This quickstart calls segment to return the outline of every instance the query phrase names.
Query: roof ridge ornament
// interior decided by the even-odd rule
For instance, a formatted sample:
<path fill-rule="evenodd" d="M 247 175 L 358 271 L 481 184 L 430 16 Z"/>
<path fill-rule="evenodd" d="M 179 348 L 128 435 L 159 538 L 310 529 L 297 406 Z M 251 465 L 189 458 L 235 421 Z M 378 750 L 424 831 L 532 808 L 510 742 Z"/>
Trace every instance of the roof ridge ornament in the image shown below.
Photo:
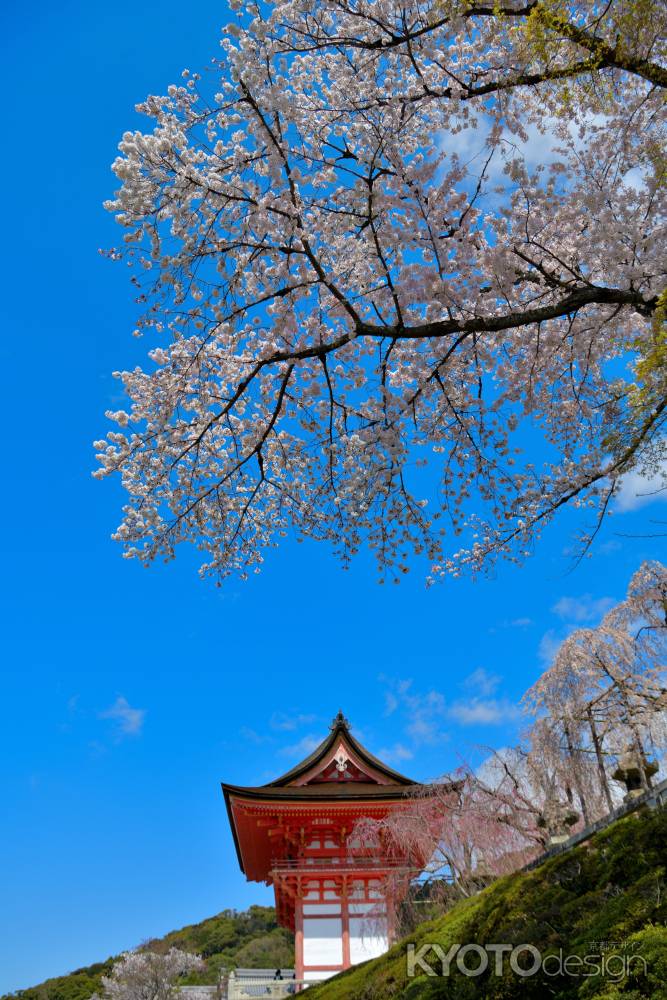
<path fill-rule="evenodd" d="M 332 721 L 329 728 L 332 732 L 338 728 L 344 728 L 348 730 L 350 729 L 350 723 L 344 715 L 341 709 L 337 714 Z"/>

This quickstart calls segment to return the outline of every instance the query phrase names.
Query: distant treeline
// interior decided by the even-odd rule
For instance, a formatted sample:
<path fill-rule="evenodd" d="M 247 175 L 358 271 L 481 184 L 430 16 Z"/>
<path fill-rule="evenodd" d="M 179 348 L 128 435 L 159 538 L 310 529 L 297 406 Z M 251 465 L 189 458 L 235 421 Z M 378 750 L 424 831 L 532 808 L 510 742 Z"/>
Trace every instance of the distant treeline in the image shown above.
<path fill-rule="evenodd" d="M 162 952 L 174 947 L 201 955 L 206 961 L 206 972 L 189 976 L 187 983 L 216 983 L 222 968 L 247 967 L 291 967 L 293 963 L 293 936 L 277 925 L 273 907 L 253 906 L 244 912 L 225 910 L 215 916 L 143 943 L 140 947 Z M 110 958 L 73 971 L 67 975 L 51 978 L 40 984 L 3 996 L 0 1000 L 86 1000 L 101 988 L 101 978 L 110 972 L 115 958 Z"/>

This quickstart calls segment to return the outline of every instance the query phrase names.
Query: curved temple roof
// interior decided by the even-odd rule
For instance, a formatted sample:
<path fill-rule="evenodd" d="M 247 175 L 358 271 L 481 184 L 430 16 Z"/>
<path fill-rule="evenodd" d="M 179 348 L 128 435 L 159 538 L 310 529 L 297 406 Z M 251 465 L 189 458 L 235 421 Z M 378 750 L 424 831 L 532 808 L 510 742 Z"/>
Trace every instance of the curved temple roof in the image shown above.
<path fill-rule="evenodd" d="M 253 799 L 275 799 L 280 801 L 312 799 L 319 800 L 327 798 L 358 800 L 369 797 L 402 797 L 419 783 L 395 771 L 372 754 L 351 734 L 349 723 L 340 710 L 330 725 L 330 733 L 311 754 L 286 773 L 261 786 L 237 786 L 222 782 L 222 788 L 227 801 L 230 793 Z M 348 768 L 354 769 L 354 781 L 339 780 Z M 337 759 L 341 762 L 339 767 L 331 767 Z M 328 766 L 333 773 L 327 777 Z M 336 758 L 342 752 L 343 757 Z"/>
<path fill-rule="evenodd" d="M 391 768 L 368 751 L 351 733 L 347 720 L 340 711 L 330 724 L 330 732 L 314 751 L 288 772 L 261 786 L 243 786 L 221 783 L 240 867 L 250 880 L 271 882 L 273 865 L 278 860 L 292 858 L 309 827 L 321 830 L 327 825 L 338 826 L 349 831 L 361 816 L 381 818 L 394 809 L 403 807 L 422 785 Z"/>

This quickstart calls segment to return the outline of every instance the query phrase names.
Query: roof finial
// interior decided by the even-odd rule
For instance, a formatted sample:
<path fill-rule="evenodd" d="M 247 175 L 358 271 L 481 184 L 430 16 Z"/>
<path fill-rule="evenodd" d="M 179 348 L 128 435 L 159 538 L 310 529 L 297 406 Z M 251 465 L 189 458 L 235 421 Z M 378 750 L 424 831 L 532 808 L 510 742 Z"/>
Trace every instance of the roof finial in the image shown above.
<path fill-rule="evenodd" d="M 349 730 L 350 726 L 349 722 L 346 718 L 340 709 L 337 714 L 332 721 L 330 728 L 332 731 L 338 728 L 344 728 Z"/>

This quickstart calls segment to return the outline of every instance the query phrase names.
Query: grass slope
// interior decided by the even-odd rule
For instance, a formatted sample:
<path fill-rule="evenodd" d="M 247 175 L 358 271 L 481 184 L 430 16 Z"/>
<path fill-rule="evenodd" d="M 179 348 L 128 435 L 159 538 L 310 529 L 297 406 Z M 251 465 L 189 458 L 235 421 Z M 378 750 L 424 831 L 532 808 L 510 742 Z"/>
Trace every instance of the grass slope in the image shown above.
<path fill-rule="evenodd" d="M 462 901 L 444 916 L 419 926 L 411 936 L 396 944 L 386 955 L 352 969 L 308 991 L 308 1000 L 454 1000 L 521 998 L 525 1000 L 618 1000 L 667 1000 L 667 810 L 651 813 L 636 813 L 618 821 L 586 843 L 547 862 L 533 871 L 503 878 L 472 899 Z M 606 956 L 607 969 L 591 976 L 592 966 L 576 966 L 576 960 L 570 963 L 570 975 L 557 972 L 556 958 L 547 963 L 548 975 L 541 971 L 527 978 L 513 972 L 505 956 L 502 976 L 493 975 L 495 959 L 491 954 L 488 971 L 477 977 L 466 977 L 452 959 L 449 976 L 431 977 L 418 969 L 415 978 L 407 978 L 407 945 L 414 944 L 417 949 L 427 943 L 436 943 L 447 953 L 453 944 L 533 944 L 543 955 L 549 955 Z M 425 958 L 430 966 L 440 969 L 440 961 L 432 950 Z M 464 964 L 474 969 L 480 959 L 470 952 Z M 525 953 L 517 962 L 532 965 L 533 958 Z M 636 958 L 626 961 L 631 953 L 646 960 L 646 970 Z"/>
<path fill-rule="evenodd" d="M 199 954 L 206 960 L 206 972 L 189 977 L 186 981 L 196 983 L 215 983 L 221 967 L 292 967 L 294 959 L 292 935 L 277 926 L 274 908 L 255 906 L 242 913 L 228 910 L 206 920 L 169 933 L 162 938 L 149 941 L 143 946 L 162 953 L 172 947 Z M 105 961 L 76 970 L 67 975 L 47 980 L 43 983 L 0 998 L 2 1000 L 86 1000 L 100 988 L 102 976 L 110 972 L 114 960 L 112 956 Z"/>

